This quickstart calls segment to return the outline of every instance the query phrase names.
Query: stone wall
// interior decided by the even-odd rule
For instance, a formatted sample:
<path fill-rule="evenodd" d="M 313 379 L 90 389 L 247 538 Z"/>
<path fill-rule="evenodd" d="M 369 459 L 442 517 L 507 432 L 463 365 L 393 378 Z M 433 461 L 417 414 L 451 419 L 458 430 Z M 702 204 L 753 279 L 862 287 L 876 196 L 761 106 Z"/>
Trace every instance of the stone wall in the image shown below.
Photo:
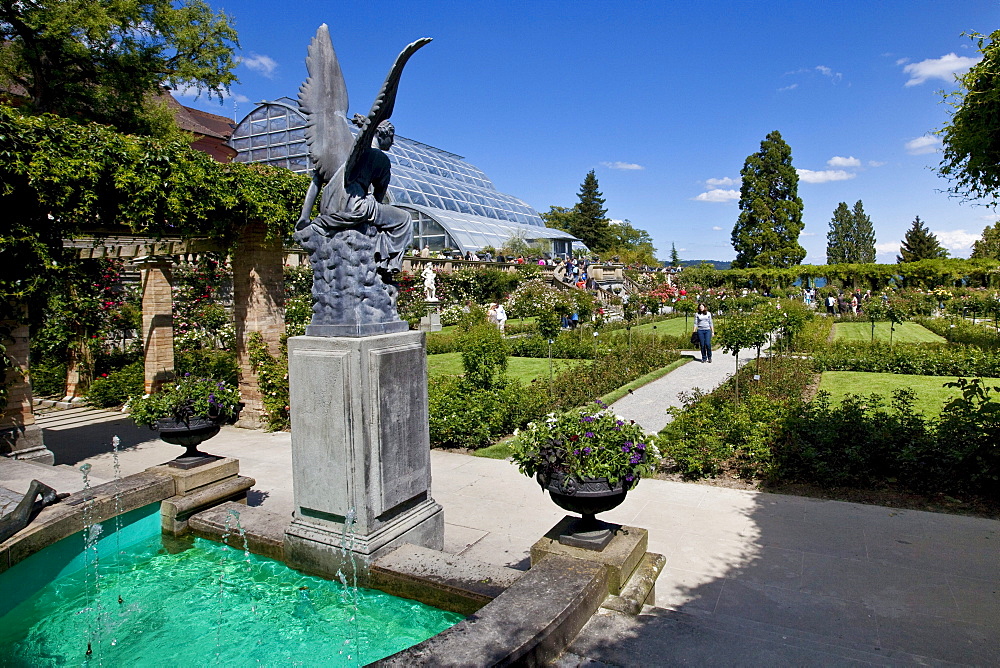
<path fill-rule="evenodd" d="M 29 330 L 26 324 L 26 309 L 19 305 L 13 309 L 18 320 L 0 321 L 0 332 L 9 333 L 5 338 L 6 354 L 15 365 L 7 372 L 4 382 L 8 391 L 8 402 L 0 420 L 0 455 L 35 461 L 46 464 L 54 464 L 54 454 L 44 447 L 41 429 L 36 425 L 32 407 L 32 393 L 28 375 L 29 347 Z"/>
<path fill-rule="evenodd" d="M 249 428 L 258 428 L 263 425 L 263 405 L 256 376 L 252 373 L 246 339 L 252 331 L 260 332 L 272 355 L 280 354 L 280 337 L 285 332 L 283 269 L 284 253 L 281 238 L 267 239 L 267 227 L 262 223 L 248 223 L 241 231 L 232 259 L 233 278 L 234 314 L 236 333 L 236 349 L 240 371 L 240 391 L 245 407 L 236 425 Z"/>
<path fill-rule="evenodd" d="M 172 378 L 174 373 L 171 259 L 156 257 L 137 262 L 142 270 L 142 330 L 145 355 L 145 392 L 150 393 L 158 389 L 163 382 Z"/>

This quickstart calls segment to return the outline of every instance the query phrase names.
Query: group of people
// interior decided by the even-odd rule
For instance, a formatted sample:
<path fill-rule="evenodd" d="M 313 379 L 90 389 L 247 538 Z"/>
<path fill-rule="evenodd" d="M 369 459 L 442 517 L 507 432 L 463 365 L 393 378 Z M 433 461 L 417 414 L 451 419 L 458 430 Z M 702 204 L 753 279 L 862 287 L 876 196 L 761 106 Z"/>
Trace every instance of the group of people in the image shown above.
<path fill-rule="evenodd" d="M 488 321 L 499 328 L 500 332 L 505 332 L 505 325 L 508 319 L 505 309 L 502 303 L 492 302 L 489 306 L 487 313 Z"/>
<path fill-rule="evenodd" d="M 849 314 L 856 315 L 864 312 L 864 302 L 871 298 L 871 294 L 870 290 L 866 291 L 863 295 L 859 289 L 851 293 L 840 292 L 837 296 L 830 294 L 825 299 L 826 311 L 828 315 L 840 316 Z"/>

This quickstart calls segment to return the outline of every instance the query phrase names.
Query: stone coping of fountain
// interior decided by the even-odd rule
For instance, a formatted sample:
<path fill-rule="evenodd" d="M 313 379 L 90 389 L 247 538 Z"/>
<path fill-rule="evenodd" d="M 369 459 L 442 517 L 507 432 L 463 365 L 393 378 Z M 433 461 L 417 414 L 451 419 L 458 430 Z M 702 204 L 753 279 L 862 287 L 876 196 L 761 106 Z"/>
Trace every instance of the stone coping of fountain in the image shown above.
<path fill-rule="evenodd" d="M 560 655 L 595 613 L 607 595 L 606 571 L 602 565 L 558 555 L 553 555 L 532 566 L 523 576 L 490 603 L 461 622 L 423 642 L 370 665 L 383 667 L 444 666 L 545 665 Z"/>
<path fill-rule="evenodd" d="M 143 472 L 72 493 L 68 498 L 45 508 L 33 519 L 29 525 L 0 545 L 0 573 L 42 549 L 84 529 L 84 517 L 95 523 L 105 522 L 115 516 L 175 496 L 175 486 L 173 477 L 153 472 Z"/>

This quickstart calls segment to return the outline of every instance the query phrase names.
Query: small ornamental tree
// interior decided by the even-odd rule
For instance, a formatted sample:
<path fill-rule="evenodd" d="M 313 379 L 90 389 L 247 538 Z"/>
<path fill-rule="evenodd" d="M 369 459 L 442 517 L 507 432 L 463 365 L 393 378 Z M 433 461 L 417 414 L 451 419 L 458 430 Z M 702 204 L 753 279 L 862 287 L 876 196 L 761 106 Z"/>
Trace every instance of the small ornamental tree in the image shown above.
<path fill-rule="evenodd" d="M 755 348 L 764 344 L 770 331 L 765 322 L 759 315 L 742 313 L 736 313 L 727 318 L 726 326 L 721 329 L 717 337 L 722 346 L 723 352 L 734 354 L 736 361 L 736 373 L 734 377 L 736 401 L 739 401 L 738 377 L 739 367 L 739 351 Z"/>

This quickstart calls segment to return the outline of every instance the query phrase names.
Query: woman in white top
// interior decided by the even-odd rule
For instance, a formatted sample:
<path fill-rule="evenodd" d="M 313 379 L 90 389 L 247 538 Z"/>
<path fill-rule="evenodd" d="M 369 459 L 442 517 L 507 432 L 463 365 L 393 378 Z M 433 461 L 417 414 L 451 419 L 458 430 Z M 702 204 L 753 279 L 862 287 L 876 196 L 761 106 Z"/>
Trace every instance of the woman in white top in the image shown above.
<path fill-rule="evenodd" d="M 697 308 L 697 311 L 694 317 L 695 325 L 695 332 L 698 336 L 700 346 L 701 358 L 702 363 L 712 363 L 712 349 L 711 340 L 714 333 L 714 326 L 711 314 L 704 303 L 700 303 Z"/>
<path fill-rule="evenodd" d="M 508 318 L 507 317 L 503 304 L 499 303 L 496 308 L 496 319 L 498 327 L 500 332 L 504 332 L 505 328 L 505 324 Z"/>

